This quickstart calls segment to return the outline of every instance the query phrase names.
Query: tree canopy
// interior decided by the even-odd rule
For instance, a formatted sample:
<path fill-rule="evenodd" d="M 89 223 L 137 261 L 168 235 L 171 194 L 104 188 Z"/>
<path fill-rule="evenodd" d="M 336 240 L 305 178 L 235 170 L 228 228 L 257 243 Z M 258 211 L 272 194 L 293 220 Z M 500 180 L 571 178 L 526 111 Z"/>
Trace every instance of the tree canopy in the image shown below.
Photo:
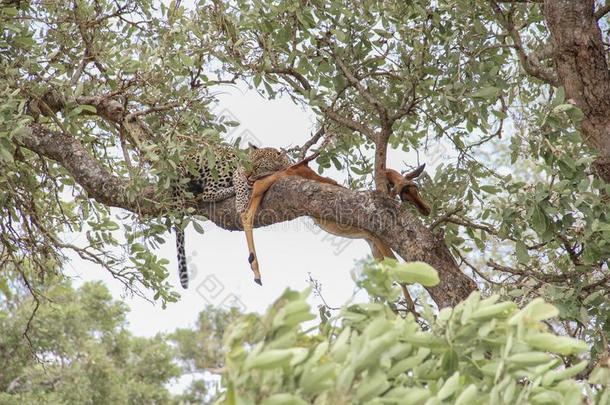
<path fill-rule="evenodd" d="M 227 141 L 226 129 L 237 124 L 213 113 L 216 91 L 229 84 L 246 85 L 270 98 L 286 96 L 309 109 L 318 121 L 311 140 L 289 151 L 296 160 L 317 149 L 320 173 L 332 166 L 347 174 L 346 190 L 299 179 L 283 179 L 270 189 L 261 208 L 274 214 L 257 216 L 256 227 L 307 216 L 358 226 L 382 239 L 405 261 L 424 261 L 438 270 L 440 284 L 426 288 L 437 308 L 455 307 L 475 290 L 524 304 L 540 296 L 559 310 L 554 332 L 587 341 L 591 366 L 608 357 L 610 336 L 610 209 L 610 71 L 608 67 L 608 3 L 591 0 L 511 0 L 315 1 L 199 1 L 189 4 L 144 1 L 38 2 L 9 0 L 1 2 L 0 71 L 0 195 L 0 291 L 8 295 L 13 284 L 21 284 L 39 300 L 47 282 L 72 252 L 104 268 L 134 291 L 150 292 L 163 303 L 179 298 L 168 281 L 167 261 L 154 253 L 169 231 L 185 214 L 194 225 L 205 218 L 228 230 L 242 227 L 231 200 L 211 205 L 192 199 L 180 204 L 172 198 L 171 185 L 181 180 L 175 169 L 185 156 L 198 154 L 214 168 L 213 146 Z M 422 162 L 433 145 L 445 147 L 447 158 L 419 184 L 433 211 L 429 218 L 420 218 L 411 207 L 386 198 L 384 174 L 389 150 L 418 154 Z M 74 246 L 65 236 L 70 232 L 84 233 L 87 243 Z M 416 306 L 422 312 L 427 298 L 422 295 Z"/>
<path fill-rule="evenodd" d="M 296 404 L 313 403 L 421 403 L 438 400 L 459 403 L 581 403 L 584 399 L 597 404 L 607 403 L 610 393 L 610 368 L 602 363 L 588 371 L 589 362 L 580 356 L 589 350 L 586 342 L 556 334 L 542 322 L 555 323 L 558 309 L 538 298 L 519 310 L 515 302 L 501 302 L 497 294 L 483 299 L 477 292 L 454 308 L 445 308 L 436 316 L 428 304 L 416 319 L 404 302 L 396 302 L 400 291 L 395 282 L 416 282 L 428 285 L 439 282 L 437 273 L 424 263 L 397 264 L 392 261 L 365 265 L 355 283 L 368 293 L 368 302 L 346 303 L 332 313 L 328 308 L 320 307 L 321 322 L 311 322 L 315 317 L 307 300 L 312 289 L 300 293 L 288 290 L 261 316 L 241 313 L 236 309 L 205 307 L 198 315 L 194 326 L 149 338 L 136 337 L 127 330 L 126 317 L 128 309 L 124 303 L 113 300 L 107 288 L 98 282 L 89 282 L 74 290 L 66 280 L 49 281 L 36 317 L 32 317 L 32 307 L 38 305 L 26 289 L 11 289 L 15 294 L 0 303 L 0 356 L 3 366 L 0 376 L 0 402 L 4 404 L 41 403 L 141 404 L 264 403 Z M 27 345 L 22 339 L 23 328 L 30 328 Z M 181 377 L 182 389 L 175 385 Z"/>
<path fill-rule="evenodd" d="M 107 403 L 124 404 L 167 404 L 172 397 L 165 385 L 180 375 L 182 371 L 174 358 L 174 349 L 164 337 L 145 338 L 133 336 L 126 328 L 125 316 L 128 310 L 124 303 L 113 300 L 107 288 L 99 283 L 87 283 L 75 290 L 67 282 L 56 282 L 44 291 L 45 301 L 38 310 L 36 316 L 32 318 L 32 311 L 36 303 L 26 290 L 16 293 L 9 299 L 0 299 L 0 356 L 2 363 L 0 374 L 0 404 L 44 403 L 49 404 L 84 403 L 101 404 Z M 27 327 L 28 342 L 24 341 L 23 334 Z"/>

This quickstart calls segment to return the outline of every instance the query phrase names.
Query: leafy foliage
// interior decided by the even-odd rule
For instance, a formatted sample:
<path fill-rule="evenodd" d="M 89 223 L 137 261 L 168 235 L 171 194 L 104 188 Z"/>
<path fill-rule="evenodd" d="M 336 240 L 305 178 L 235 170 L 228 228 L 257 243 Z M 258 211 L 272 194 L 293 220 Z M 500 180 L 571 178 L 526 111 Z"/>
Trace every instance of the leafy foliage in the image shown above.
<path fill-rule="evenodd" d="M 609 185 L 598 179 L 590 168 L 597 152 L 585 145 L 581 129 L 582 112 L 567 99 L 564 90 L 545 83 L 533 72 L 524 52 L 544 56 L 550 35 L 539 3 L 453 0 L 378 1 L 374 0 L 293 1 L 197 1 L 191 9 L 177 1 L 159 4 L 149 1 L 59 2 L 3 2 L 0 8 L 0 78 L 0 206 L 0 267 L 0 292 L 10 297 L 12 285 L 21 282 L 36 296 L 71 252 L 104 267 L 134 291 L 145 288 L 164 303 L 178 299 L 168 282 L 167 261 L 154 255 L 177 214 L 191 213 L 192 207 L 174 207 L 167 197 L 172 182 L 178 181 L 175 168 L 189 155 L 198 154 L 214 166 L 213 145 L 230 141 L 224 131 L 234 124 L 212 114 L 214 85 L 240 82 L 272 98 L 285 94 L 314 113 L 329 142 L 317 160 L 321 171 L 333 166 L 345 172 L 351 188 L 370 187 L 387 143 L 394 152 L 415 152 L 422 160 L 442 160 L 420 184 L 434 211 L 425 224 L 443 237 L 464 270 L 477 281 L 483 293 L 526 303 L 540 296 L 560 311 L 553 330 L 562 335 L 587 341 L 592 364 L 608 356 L 610 337 L 609 265 L 610 239 Z M 77 140 L 107 173 L 126 183 L 125 196 L 130 202 L 151 186 L 164 215 L 150 217 L 138 211 L 120 212 L 88 198 L 86 190 L 62 165 L 21 145 L 25 129 L 34 122 Z M 65 234 L 75 232 L 87 237 L 81 245 L 66 243 Z M 548 57 L 540 62 L 542 71 L 550 65 Z M 430 150 L 441 150 L 443 156 L 432 156 Z M 608 43 L 607 30 L 600 30 Z"/>
<path fill-rule="evenodd" d="M 588 365 L 577 357 L 588 349 L 584 341 L 553 334 L 545 323 L 559 315 L 557 308 L 537 298 L 520 310 L 512 301 L 501 302 L 496 294 L 483 300 L 477 292 L 452 309 L 446 307 L 435 317 L 427 307 L 422 319 L 416 320 L 411 312 L 407 315 L 389 305 L 397 293 L 392 285 L 403 271 L 413 271 L 423 279 L 434 278 L 433 269 L 423 273 L 418 265 L 407 264 L 398 269 L 392 266 L 365 269 L 360 282 L 373 296 L 371 302 L 343 306 L 337 315 L 315 328 L 303 323 L 314 317 L 306 300 L 310 292 L 286 291 L 260 320 L 246 319 L 235 324 L 226 336 L 227 354 L 224 384 L 226 391 L 219 403 L 231 404 L 382 403 L 432 404 L 446 401 L 458 404 L 492 403 L 497 404 L 526 403 L 540 404 L 545 403 L 582 404 L 585 396 L 593 403 L 603 404 L 610 400 L 610 364 L 600 367 L 592 374 L 589 384 L 576 378 Z"/>
<path fill-rule="evenodd" d="M 87 283 L 75 291 L 68 283 L 60 282 L 43 292 L 47 301 L 41 304 L 32 319 L 35 302 L 24 293 L 15 294 L 12 299 L 0 301 L 0 355 L 2 366 L 0 373 L 0 404 L 44 403 L 49 404 L 82 403 L 103 404 L 109 403 L 122 404 L 168 404 L 172 396 L 164 385 L 180 375 L 180 370 L 174 360 L 174 350 L 162 336 L 150 338 L 135 337 L 126 328 L 126 305 L 113 300 L 108 290 L 99 283 Z M 27 331 L 27 342 L 22 336 Z"/>
<path fill-rule="evenodd" d="M 34 121 L 78 139 L 109 173 L 131 181 L 125 193 L 131 201 L 153 182 L 158 187 L 160 203 L 176 176 L 176 165 L 189 153 L 210 155 L 196 134 L 201 134 L 208 145 L 219 143 L 218 133 L 227 127 L 208 111 L 212 97 L 208 88 L 217 82 L 200 70 L 210 57 L 206 27 L 162 5 L 160 14 L 151 2 L 97 2 L 74 1 L 68 5 L 57 2 L 8 4 L 4 1 L 0 7 L 0 21 L 4 28 L 0 41 L 0 51 L 2 55 L 0 94 L 3 100 L 0 110 L 0 200 L 5 210 L 0 228 L 3 264 L 10 263 L 17 268 L 26 257 L 32 266 L 23 266 L 22 275 L 29 279 L 32 275 L 23 272 L 37 268 L 40 272 L 57 267 L 71 253 L 104 267 L 134 292 L 140 292 L 141 287 L 153 290 L 156 298 L 166 302 L 178 299 L 167 282 L 167 261 L 156 257 L 153 251 L 165 240 L 161 236 L 172 226 L 171 221 L 150 217 L 143 221 L 139 213 L 119 213 L 87 197 L 87 193 L 66 168 L 18 145 L 26 126 Z M 76 245 L 62 242 L 62 235 L 72 232 L 86 234 L 86 241 Z M 176 208 L 168 203 L 167 214 Z"/>
<path fill-rule="evenodd" d="M 202 403 L 214 395 L 216 390 L 209 375 L 205 376 L 206 372 L 218 373 L 224 366 L 225 351 L 222 343 L 222 339 L 228 327 L 243 315 L 238 312 L 236 308 L 226 309 L 207 305 L 199 314 L 194 328 L 178 328 L 167 337 L 176 347 L 176 358 L 181 367 L 183 376 L 190 375 L 194 378 L 187 389 L 178 399 L 188 403 Z M 244 342 L 248 342 L 249 338 L 245 337 Z M 254 318 L 256 315 L 248 315 Z"/>

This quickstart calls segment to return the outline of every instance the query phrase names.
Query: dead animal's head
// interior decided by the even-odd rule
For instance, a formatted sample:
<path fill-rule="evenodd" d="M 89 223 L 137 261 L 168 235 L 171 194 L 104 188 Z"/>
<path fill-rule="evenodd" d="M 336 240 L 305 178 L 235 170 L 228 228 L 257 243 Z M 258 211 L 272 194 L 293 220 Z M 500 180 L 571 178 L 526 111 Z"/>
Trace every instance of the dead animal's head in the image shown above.
<path fill-rule="evenodd" d="M 431 210 L 429 205 L 421 195 L 419 191 L 418 184 L 414 181 L 423 171 L 425 167 L 425 163 L 419 166 L 419 167 L 412 171 L 403 175 L 391 169 L 387 169 L 388 184 L 391 196 L 395 196 L 398 195 L 403 202 L 409 202 L 414 205 L 422 215 L 427 216 L 430 214 Z"/>

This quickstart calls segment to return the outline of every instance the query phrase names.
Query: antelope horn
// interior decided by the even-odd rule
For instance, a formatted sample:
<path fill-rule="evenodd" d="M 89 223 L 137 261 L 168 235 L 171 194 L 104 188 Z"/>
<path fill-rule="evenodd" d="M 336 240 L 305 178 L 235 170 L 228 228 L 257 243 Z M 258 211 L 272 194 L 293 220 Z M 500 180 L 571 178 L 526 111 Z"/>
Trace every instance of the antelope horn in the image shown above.
<path fill-rule="evenodd" d="M 425 167 L 425 163 L 424 163 L 411 172 L 406 174 L 403 176 L 406 180 L 410 180 L 418 177 L 423 171 Z"/>

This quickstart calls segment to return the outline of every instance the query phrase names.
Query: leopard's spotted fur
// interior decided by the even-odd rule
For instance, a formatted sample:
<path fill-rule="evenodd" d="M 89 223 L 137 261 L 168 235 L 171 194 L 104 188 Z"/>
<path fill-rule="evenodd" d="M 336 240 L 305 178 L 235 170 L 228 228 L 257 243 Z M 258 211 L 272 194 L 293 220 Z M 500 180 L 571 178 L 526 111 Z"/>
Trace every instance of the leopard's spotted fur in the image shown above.
<path fill-rule="evenodd" d="M 204 202 L 215 202 L 224 200 L 235 196 L 235 204 L 238 214 L 243 213 L 248 206 L 251 190 L 248 180 L 248 176 L 255 176 L 285 169 L 291 165 L 291 161 L 285 153 L 273 148 L 260 148 L 250 145 L 249 154 L 249 169 L 241 165 L 237 156 L 232 149 L 223 147 L 216 150 L 214 155 L 216 159 L 214 171 L 198 157 L 194 160 L 197 171 L 195 175 L 188 170 L 183 169 L 181 175 L 189 179 L 185 189 Z M 184 230 L 176 226 L 176 238 L 179 276 L 182 287 L 187 289 L 189 279 L 186 261 Z M 180 194 L 180 190 L 176 191 Z"/>

